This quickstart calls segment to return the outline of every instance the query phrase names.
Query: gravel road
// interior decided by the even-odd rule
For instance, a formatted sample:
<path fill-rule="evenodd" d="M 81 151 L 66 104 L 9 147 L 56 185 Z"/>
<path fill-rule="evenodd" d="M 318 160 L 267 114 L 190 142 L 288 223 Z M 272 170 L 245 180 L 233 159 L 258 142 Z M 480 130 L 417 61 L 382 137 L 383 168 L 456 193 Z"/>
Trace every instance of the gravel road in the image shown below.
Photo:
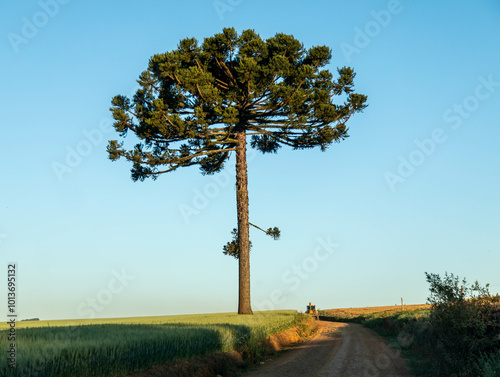
<path fill-rule="evenodd" d="M 314 338 L 288 351 L 284 355 L 269 362 L 244 375 L 246 377 L 277 377 L 281 376 L 290 377 L 324 377 L 328 376 L 343 377 L 411 377 L 404 361 L 399 355 L 398 351 L 389 347 L 386 341 L 372 331 L 360 325 L 343 323 L 320 321 L 318 331 Z"/>

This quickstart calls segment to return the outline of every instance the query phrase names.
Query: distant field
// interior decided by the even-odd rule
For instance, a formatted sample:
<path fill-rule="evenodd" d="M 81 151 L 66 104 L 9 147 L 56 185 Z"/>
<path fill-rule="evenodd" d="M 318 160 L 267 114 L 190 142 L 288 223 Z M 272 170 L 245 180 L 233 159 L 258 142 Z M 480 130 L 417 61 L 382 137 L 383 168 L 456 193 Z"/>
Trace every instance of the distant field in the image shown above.
<path fill-rule="evenodd" d="M 389 306 L 368 307 L 352 308 L 343 308 L 335 309 L 321 310 L 327 315 L 342 317 L 355 317 L 365 315 L 381 313 L 396 313 L 405 310 L 431 309 L 429 304 L 421 304 L 419 305 L 404 305 L 403 307 L 399 305 Z"/>
<path fill-rule="evenodd" d="M 90 325 L 113 324 L 148 324 L 155 325 L 167 323 L 188 323 L 199 324 L 220 323 L 221 320 L 232 323 L 240 321 L 245 317 L 239 316 L 235 313 L 213 313 L 209 314 L 198 314 L 178 315 L 158 316 L 136 317 L 112 318 L 84 319 L 60 320 L 20 321 L 16 323 L 16 329 L 40 327 L 54 327 L 73 326 Z M 265 315 L 276 314 L 293 315 L 298 312 L 292 310 L 277 311 L 255 312 L 259 316 L 265 314 Z M 8 322 L 0 322 L 0 331 L 9 328 Z"/>
<path fill-rule="evenodd" d="M 0 358 L 0 377 L 23 377 L 27 376 L 52 377 L 120 376 L 132 371 L 144 369 L 152 365 L 199 356 L 211 353 L 228 351 L 243 346 L 254 344 L 270 335 L 294 326 L 298 321 L 297 311 L 272 311 L 270 312 L 257 312 L 252 316 L 239 316 L 235 313 L 150 317 L 80 320 L 46 321 L 29 321 L 16 323 L 16 353 L 17 369 L 12 371 L 8 369 L 7 357 Z M 2 323 L 0 334 L 0 349 L 7 355 L 10 346 L 7 337 L 6 323 Z"/>

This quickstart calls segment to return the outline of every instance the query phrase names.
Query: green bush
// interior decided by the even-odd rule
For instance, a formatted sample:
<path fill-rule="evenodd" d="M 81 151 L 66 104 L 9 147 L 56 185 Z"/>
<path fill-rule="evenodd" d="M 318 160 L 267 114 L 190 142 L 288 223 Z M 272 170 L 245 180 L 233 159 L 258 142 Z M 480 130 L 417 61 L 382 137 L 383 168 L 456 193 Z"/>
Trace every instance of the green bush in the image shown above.
<path fill-rule="evenodd" d="M 359 323 L 376 331 L 387 339 L 395 347 L 401 350 L 403 355 L 408 361 L 414 375 L 430 377 L 500 377 L 500 306 L 498 306 L 499 297 L 490 295 L 488 285 L 481 287 L 477 281 L 471 285 L 452 274 L 446 274 L 442 279 L 438 274 L 425 274 L 430 285 L 430 296 L 428 300 L 432 305 L 430 310 L 402 311 L 398 313 L 378 313 L 355 317 L 330 317 L 330 320 Z"/>
<path fill-rule="evenodd" d="M 477 370 L 481 371 L 480 376 L 485 377 L 496 377 L 500 376 L 500 350 L 495 354 L 489 356 L 485 356 L 481 357 L 477 364 Z"/>
<path fill-rule="evenodd" d="M 481 287 L 477 281 L 473 285 L 468 285 L 465 279 L 461 280 L 452 274 L 447 274 L 442 278 L 437 274 L 425 274 L 429 283 L 431 295 L 428 300 L 432 305 L 429 320 L 431 330 L 429 342 L 431 361 L 437 376 L 449 376 L 453 374 L 460 376 L 481 376 L 479 361 L 482 357 L 489 361 L 489 356 L 497 352 L 500 347 L 498 310 L 496 306 L 497 298 L 489 294 L 488 285 Z"/>

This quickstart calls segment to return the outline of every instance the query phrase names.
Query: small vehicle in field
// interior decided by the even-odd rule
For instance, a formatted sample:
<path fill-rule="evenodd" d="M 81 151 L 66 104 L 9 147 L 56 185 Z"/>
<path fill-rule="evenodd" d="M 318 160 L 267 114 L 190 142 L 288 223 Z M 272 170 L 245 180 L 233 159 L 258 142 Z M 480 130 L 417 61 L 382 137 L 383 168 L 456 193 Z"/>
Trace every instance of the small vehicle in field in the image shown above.
<path fill-rule="evenodd" d="M 314 314 L 314 315 L 318 314 L 317 309 L 316 311 L 316 306 L 311 304 L 311 302 L 309 302 L 309 305 L 307 305 L 305 313 L 308 314 Z"/>

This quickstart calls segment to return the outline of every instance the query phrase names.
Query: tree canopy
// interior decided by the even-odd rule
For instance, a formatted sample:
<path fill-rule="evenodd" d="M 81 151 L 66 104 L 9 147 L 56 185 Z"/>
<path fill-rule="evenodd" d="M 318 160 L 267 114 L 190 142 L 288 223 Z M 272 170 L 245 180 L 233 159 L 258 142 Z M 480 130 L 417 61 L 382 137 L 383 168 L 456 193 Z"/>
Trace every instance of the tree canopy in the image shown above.
<path fill-rule="evenodd" d="M 174 170 L 181 166 L 199 165 L 202 172 L 211 174 L 221 170 L 231 152 L 237 149 L 236 131 L 243 128 L 251 138 L 251 146 L 264 153 L 275 152 L 284 144 L 298 150 L 318 146 L 323 150 L 348 136 L 346 123 L 352 114 L 365 108 L 366 96 L 353 92 L 355 74 L 352 68 L 345 67 L 338 70 L 339 77 L 335 80 L 329 70 L 323 69 L 330 61 L 332 51 L 323 45 L 307 49 L 291 35 L 278 34 L 264 42 L 253 30 L 245 30 L 239 35 L 231 27 L 221 33 L 205 39 L 201 45 L 193 38 L 182 39 L 175 51 L 155 55 L 150 59 L 148 69 L 141 74 L 138 82 L 141 87 L 132 100 L 118 95 L 112 101 L 116 129 L 122 137 L 131 131 L 143 141 L 131 150 L 125 150 L 122 143 L 110 141 L 108 148 L 112 161 L 123 157 L 133 163 L 132 176 L 133 180 L 143 180 L 148 177 L 157 178 L 159 174 Z M 334 103 L 333 98 L 343 94 L 347 95 L 343 103 Z"/>

